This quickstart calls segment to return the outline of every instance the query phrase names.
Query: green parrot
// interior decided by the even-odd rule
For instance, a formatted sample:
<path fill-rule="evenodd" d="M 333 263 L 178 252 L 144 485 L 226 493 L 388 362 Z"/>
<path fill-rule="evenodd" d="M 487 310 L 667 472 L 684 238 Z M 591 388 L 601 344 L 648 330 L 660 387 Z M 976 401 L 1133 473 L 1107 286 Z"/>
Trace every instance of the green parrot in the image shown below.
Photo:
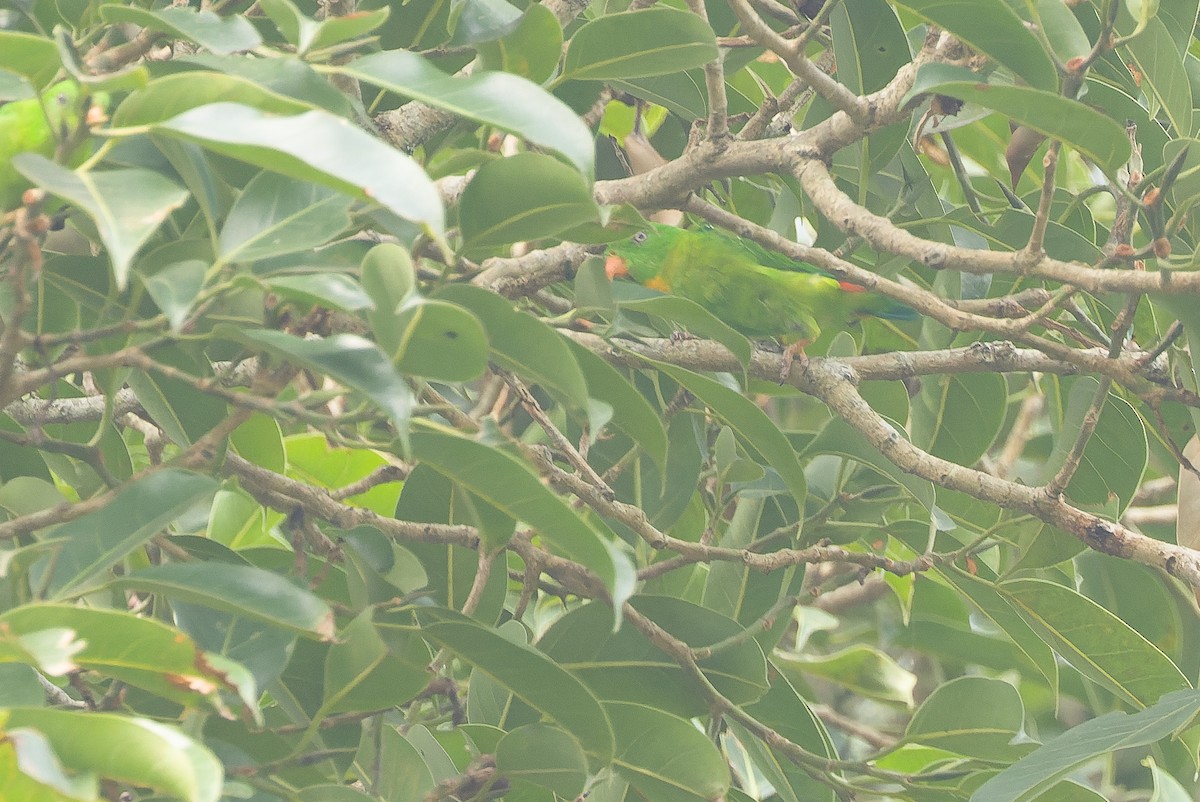
<path fill-rule="evenodd" d="M 796 262 L 753 243 L 711 228 L 685 230 L 654 223 L 610 247 L 605 270 L 610 279 L 626 275 L 644 286 L 692 300 L 741 333 L 752 338 L 778 338 L 787 346 L 780 380 L 785 380 L 794 358 L 825 329 L 866 315 L 900 321 L 917 319 L 917 311 L 885 296 L 868 292 L 864 287 L 837 279 L 803 263 Z"/>
<path fill-rule="evenodd" d="M 21 203 L 21 193 L 31 185 L 12 165 L 13 156 L 26 152 L 36 152 L 48 157 L 53 157 L 60 141 L 66 141 L 76 136 L 81 125 L 93 126 L 106 121 L 107 94 L 83 95 L 79 85 L 72 81 L 62 81 L 48 88 L 41 97 L 11 102 L 0 106 L 0 212 L 13 209 Z M 69 156 L 68 162 L 75 165 L 83 161 L 88 153 L 86 137 L 79 137 L 79 143 Z"/>

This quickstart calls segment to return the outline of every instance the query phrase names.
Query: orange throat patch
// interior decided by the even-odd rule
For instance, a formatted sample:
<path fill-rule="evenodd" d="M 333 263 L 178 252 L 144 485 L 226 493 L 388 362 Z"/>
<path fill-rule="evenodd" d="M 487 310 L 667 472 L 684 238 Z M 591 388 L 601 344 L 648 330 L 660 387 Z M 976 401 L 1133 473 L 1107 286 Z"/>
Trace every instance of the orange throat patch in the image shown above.
<path fill-rule="evenodd" d="M 669 293 L 671 288 L 668 282 L 660 276 L 656 276 L 651 278 L 644 283 L 644 286 L 665 293 Z"/>

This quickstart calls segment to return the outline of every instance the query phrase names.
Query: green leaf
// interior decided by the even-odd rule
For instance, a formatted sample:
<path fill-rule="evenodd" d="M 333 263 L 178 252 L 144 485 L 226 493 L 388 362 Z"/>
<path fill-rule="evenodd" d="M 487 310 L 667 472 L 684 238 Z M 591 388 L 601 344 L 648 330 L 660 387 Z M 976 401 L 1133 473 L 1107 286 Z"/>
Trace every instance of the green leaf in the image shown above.
<path fill-rule="evenodd" d="M 594 146 L 591 132 L 568 106 L 531 81 L 509 73 L 485 72 L 465 77 L 451 77 L 434 67 L 431 63 L 414 53 L 393 50 L 374 54 L 335 68 L 339 72 L 476 122 L 506 130 L 565 156 L 589 180 L 594 172 Z"/>
<path fill-rule="evenodd" d="M 395 358 L 398 369 L 405 374 L 452 382 L 470 381 L 482 375 L 487 368 L 488 353 L 488 339 L 483 326 L 475 315 L 460 306 L 441 300 L 415 298 L 403 306 L 395 317 L 395 325 L 400 331 L 400 344 Z"/>
<path fill-rule="evenodd" d="M 12 162 L 19 172 L 36 185 L 77 205 L 93 219 L 111 260 L 118 289 L 123 290 L 128 282 L 130 267 L 135 254 L 175 209 L 179 208 L 188 197 L 187 191 L 157 172 L 135 168 L 104 171 L 77 172 L 69 170 L 36 153 L 23 153 L 13 158 Z"/>
<path fill-rule="evenodd" d="M 699 715 L 705 710 L 700 688 L 672 659 L 631 626 L 612 632 L 610 611 L 601 603 L 592 603 L 571 611 L 554 622 L 539 641 L 539 648 L 586 683 L 601 700 L 627 701 L 655 706 L 684 717 Z M 744 634 L 744 628 L 733 619 L 689 601 L 666 596 L 638 595 L 629 600 L 634 607 L 673 635 L 697 649 Z M 700 669 L 717 690 L 736 704 L 751 703 L 766 691 L 766 665 L 761 649 L 751 637 L 698 662 Z"/>
<path fill-rule="evenodd" d="M 606 764 L 612 757 L 614 747 L 613 734 L 603 708 L 586 686 L 536 649 L 506 639 L 493 630 L 449 612 L 440 613 L 435 610 L 422 610 L 420 616 L 433 619 L 422 623 L 420 631 L 422 635 L 455 653 L 572 735 L 589 755 Z"/>
<path fill-rule="evenodd" d="M 606 361 L 583 346 L 567 339 L 570 348 L 587 382 L 589 396 L 608 404 L 613 410 L 612 425 L 624 432 L 641 447 L 659 468 L 663 468 L 667 455 L 667 442 L 666 431 L 658 412 L 624 375 Z"/>
<path fill-rule="evenodd" d="M 392 418 L 402 436 L 407 430 L 412 402 L 411 390 L 394 368 L 390 360 L 375 344 L 356 335 L 338 334 L 322 339 L 302 339 L 281 331 L 240 329 L 231 331 L 232 336 L 249 344 L 257 346 L 316 371 L 326 374 L 349 387 L 363 393 Z"/>
<path fill-rule="evenodd" d="M 439 193 L 417 162 L 343 119 L 317 108 L 294 116 L 278 116 L 236 103 L 220 102 L 190 109 L 168 120 L 154 124 L 152 130 L 201 144 L 204 148 L 295 178 L 318 183 L 378 205 L 402 218 L 425 226 L 437 237 L 443 234 L 444 214 Z"/>
<path fill-rule="evenodd" d="M 1003 426 L 1007 399 L 1007 389 L 1003 376 L 990 373 L 933 376 L 922 382 L 921 392 L 912 400 L 912 430 L 914 441 L 935 456 L 966 466 L 974 465 L 988 449 Z"/>
<path fill-rule="evenodd" d="M 190 802 L 216 802 L 222 795 L 223 773 L 222 763 L 203 745 L 193 740 L 177 728 L 146 719 L 101 712 L 82 712 L 37 708 L 16 708 L 9 711 L 5 729 L 28 728 L 44 734 L 64 764 L 75 771 L 84 771 L 125 784 L 153 789 L 157 792 Z"/>
<path fill-rule="evenodd" d="M 514 309 L 511 302 L 492 292 L 465 284 L 453 284 L 440 289 L 434 297 L 457 304 L 471 311 L 484 325 L 492 351 L 492 358 L 503 367 L 563 398 L 572 411 L 581 412 L 587 409 L 588 388 L 582 373 L 563 337 L 546 324 L 527 313 Z"/>
<path fill-rule="evenodd" d="M 1026 621 L 1057 654 L 1087 678 L 1100 685 L 1135 707 L 1148 707 L 1164 694 L 1190 685 L 1187 679 L 1170 659 L 1129 625 L 1089 599 L 1070 588 L 1042 579 L 1021 579 L 1003 582 L 998 587 Z"/>
<path fill-rule="evenodd" d="M 262 40 L 252 23 L 243 16 L 235 14 L 223 17 L 209 10 L 194 11 L 190 8 L 174 6 L 151 11 L 132 6 L 106 4 L 99 8 L 101 19 L 111 23 L 133 23 L 142 27 L 168 34 L 173 38 L 188 40 L 215 53 L 224 55 L 252 50 L 262 44 Z"/>
<path fill-rule="evenodd" d="M 48 594 L 53 597 L 62 598 L 77 593 L 136 548 L 157 534 L 188 509 L 210 496 L 216 488 L 216 482 L 209 477 L 176 468 L 163 468 L 124 485 L 105 506 L 51 530 L 48 537 L 59 548 L 49 567 L 49 576 L 43 580 Z"/>
<path fill-rule="evenodd" d="M 383 639 L 372 621 L 373 608 L 368 607 L 346 626 L 327 654 L 323 678 L 324 692 L 322 711 L 326 713 L 375 710 L 405 704 L 417 696 L 428 683 L 428 666 L 432 656 L 424 641 L 412 633 L 400 639 L 402 647 L 397 655 Z"/>
<path fill-rule="evenodd" d="M 482 66 L 486 69 L 513 73 L 539 83 L 549 78 L 557 67 L 561 54 L 563 39 L 562 27 L 555 16 L 545 5 L 533 4 L 527 8 L 518 26 L 511 32 L 496 40 L 480 43 L 477 47 Z"/>
<path fill-rule="evenodd" d="M 1079 466 L 1066 489 L 1066 495 L 1076 503 L 1086 505 L 1103 505 L 1116 498 L 1120 514 L 1128 507 L 1140 483 L 1148 461 L 1148 447 L 1145 429 L 1140 417 L 1128 402 L 1109 392 L 1100 411 L 1100 418 L 1091 437 L 1086 444 Z M 1054 449 L 1046 463 L 1047 476 L 1053 475 L 1063 464 L 1076 439 L 1099 384 L 1096 379 L 1086 376 L 1075 380 L 1069 393 L 1065 415 Z"/>
<path fill-rule="evenodd" d="M 584 788 L 588 775 L 586 757 L 575 740 L 559 728 L 539 723 L 518 727 L 506 733 L 497 744 L 495 755 L 497 770 L 506 777 L 527 781 L 548 789 L 564 799 L 577 798 Z"/>
<path fill-rule="evenodd" d="M 154 619 L 134 617 L 117 610 L 94 609 L 62 604 L 31 604 L 14 608 L 0 615 L 0 625 L 6 633 L 26 639 L 40 633 L 59 632 L 64 634 L 57 642 L 70 645 L 72 666 L 67 670 L 81 669 L 100 673 L 184 705 L 195 705 L 201 697 L 216 695 L 221 688 L 232 688 L 237 677 L 215 667 L 190 639 L 177 629 Z M 252 701 L 256 695 L 253 681 L 246 678 L 245 694 Z M 39 668 L 55 675 L 65 674 L 44 663 Z"/>
<path fill-rule="evenodd" d="M 692 13 L 667 7 L 656 7 L 641 10 L 602 16 L 585 24 L 571 37 L 565 58 L 561 80 L 606 80 L 635 78 L 673 73 L 703 65 L 718 58 L 714 32 L 705 20 Z"/>
<path fill-rule="evenodd" d="M 1116 711 L 1105 714 L 1076 726 L 987 780 L 971 797 L 971 802 L 1031 802 L 1073 770 L 1100 757 L 1106 757 L 1124 749 L 1132 749 L 1154 743 L 1179 732 L 1200 713 L 1200 691 L 1188 689 L 1166 694 L 1153 705 L 1132 714 Z"/>
<path fill-rule="evenodd" d="M 290 301 L 300 304 L 304 307 L 319 306 L 346 311 L 355 311 L 371 308 L 372 301 L 360 285 L 350 277 L 338 273 L 324 272 L 301 275 L 276 276 L 266 279 L 264 283 L 272 293 L 284 301 Z"/>
<path fill-rule="evenodd" d="M 117 108 L 113 115 L 113 126 L 119 128 L 149 125 L 170 119 L 191 109 L 219 102 L 232 102 L 254 107 L 266 112 L 282 115 L 295 115 L 310 110 L 313 106 L 274 92 L 245 78 L 210 71 L 191 71 L 160 76 L 145 87 L 129 95 Z"/>
<path fill-rule="evenodd" d="M 953 679 L 937 688 L 923 701 L 906 728 L 904 742 L 916 743 L 979 759 L 1006 762 L 1014 758 L 1012 743 L 1023 730 L 1025 710 L 1020 695 L 1014 686 L 1003 680 L 965 676 Z"/>
<path fill-rule="evenodd" d="M 905 99 L 927 94 L 942 94 L 977 104 L 1001 113 L 1047 136 L 1062 139 L 1094 162 L 1108 175 L 1113 175 L 1130 157 L 1130 145 L 1122 127 L 1114 120 L 1079 101 L 1068 99 L 1054 93 L 1033 88 L 981 82 L 979 76 L 964 69 L 942 64 L 926 64 L 920 68 L 914 85 Z"/>
<path fill-rule="evenodd" d="M 729 788 L 731 780 L 727 763 L 712 741 L 688 721 L 649 706 L 620 702 L 607 702 L 604 707 L 614 732 L 617 748 L 614 764 L 618 772 L 647 798 L 662 802 L 705 802 L 721 798 Z"/>
<path fill-rule="evenodd" d="M 521 10 L 505 0 L 459 0 L 452 7 L 448 23 L 448 29 L 452 35 L 451 45 L 471 45 L 505 36 L 515 30 L 520 22 Z"/>
<path fill-rule="evenodd" d="M 829 735 L 820 719 L 790 681 L 784 676 L 773 672 L 771 687 L 763 698 L 746 708 L 746 712 L 790 741 L 817 755 L 832 758 L 838 754 Z M 795 764 L 791 759 L 753 736 L 740 739 L 754 758 L 755 765 L 768 776 L 785 802 L 833 802 L 834 798 L 832 790 Z"/>
<path fill-rule="evenodd" d="M 1058 76 L 1053 62 L 1037 39 L 1004 0 L 896 0 L 896 4 L 907 8 L 929 21 L 954 34 L 965 43 L 1010 69 L 1034 88 L 1052 93 L 1058 88 Z"/>
<path fill-rule="evenodd" d="M 805 674 L 812 674 L 844 687 L 854 693 L 872 699 L 908 707 L 913 704 L 913 691 L 917 682 L 917 676 L 904 669 L 884 652 L 866 645 L 855 645 L 829 655 L 776 654 L 771 662 L 794 683 L 800 684 Z"/>
<path fill-rule="evenodd" d="M 461 195 L 459 216 L 465 251 L 478 250 L 519 241 L 550 237 L 572 227 L 599 220 L 599 211 L 588 184 L 578 172 L 551 157 L 535 153 L 520 153 L 508 158 L 493 160 L 481 166 Z"/>
<path fill-rule="evenodd" d="M 722 321 L 698 303 L 677 295 L 656 295 L 619 302 L 619 307 L 624 310 L 660 316 L 683 326 L 693 334 L 713 339 L 725 346 L 730 351 L 743 367 L 748 366 L 753 352 L 753 345 L 748 338 Z"/>
<path fill-rule="evenodd" d="M 204 278 L 209 266 L 204 260 L 190 259 L 166 266 L 153 274 L 142 278 L 147 291 L 155 303 L 167 318 L 173 332 L 178 333 L 188 316 L 203 286 Z"/>
<path fill-rule="evenodd" d="M 162 594 L 168 598 L 181 600 L 262 620 L 277 626 L 327 640 L 333 637 L 333 614 L 327 604 L 311 592 L 279 574 L 250 566 L 212 562 L 192 562 L 188 563 L 168 563 L 139 570 L 110 582 L 108 586 L 120 589 L 134 589 Z"/>
<path fill-rule="evenodd" d="M 560 498 L 549 490 L 524 464 L 498 449 L 456 436 L 423 430 L 412 435 L 413 454 L 424 464 L 428 465 L 516 520 L 523 521 L 538 531 L 538 536 L 556 552 L 581 564 L 598 575 L 613 597 L 616 611 L 632 591 L 632 568 L 624 554 L 609 543 Z"/>
<path fill-rule="evenodd" d="M 1144 31 L 1123 48 L 1141 75 L 1140 84 L 1143 90 L 1161 106 L 1173 128 L 1176 136 L 1185 137 L 1192 133 L 1193 101 L 1191 87 L 1181 58 L 1174 46 L 1168 29 L 1160 19 L 1152 18 Z"/>
<path fill-rule="evenodd" d="M 280 255 L 311 250 L 332 240 L 348 228 L 352 222 L 348 213 L 353 200 L 343 194 L 307 181 L 300 181 L 270 172 L 262 172 L 250 181 L 234 203 L 220 232 L 219 245 L 222 260 L 226 262 L 247 262 Z"/>
<path fill-rule="evenodd" d="M 807 484 L 803 470 L 791 445 L 777 427 L 763 411 L 745 396 L 711 379 L 665 363 L 653 362 L 656 368 L 670 376 L 709 407 L 719 418 L 732 428 L 744 445 L 750 449 L 779 473 L 788 489 L 802 507 L 807 497 Z"/>
<path fill-rule="evenodd" d="M 0 63 L 5 69 L 19 74 L 29 79 L 36 89 L 44 89 L 54 80 L 62 65 L 58 51 L 53 41 L 45 37 L 12 30 L 0 30 Z"/>
<path fill-rule="evenodd" d="M 1059 60 L 1065 64 L 1076 58 L 1085 58 L 1092 49 L 1092 43 L 1078 20 L 1067 5 L 1059 0 L 1037 0 L 1036 7 L 1037 19 Z"/>

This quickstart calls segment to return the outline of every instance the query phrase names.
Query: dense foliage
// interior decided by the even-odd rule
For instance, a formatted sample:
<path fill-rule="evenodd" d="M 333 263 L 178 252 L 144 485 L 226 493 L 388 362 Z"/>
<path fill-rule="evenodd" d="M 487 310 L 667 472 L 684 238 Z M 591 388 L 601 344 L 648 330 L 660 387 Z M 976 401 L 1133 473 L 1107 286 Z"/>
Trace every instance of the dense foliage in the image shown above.
<path fill-rule="evenodd" d="M 1200 406 L 1189 340 L 1200 336 L 1198 122 L 1197 0 L 724 0 L 648 3 L 500 0 L 221 0 L 205 3 L 16 0 L 0 9 L 0 275 L 0 798 L 16 800 L 589 800 L 1187 800 L 1196 792 L 1200 654 L 1192 590 L 1200 585 L 1199 519 L 1174 529 L 1176 486 L 1200 488 L 1182 463 Z M 604 244 L 631 236 L 650 214 L 677 224 L 717 226 L 919 310 L 919 321 L 868 320 L 822 334 L 781 383 L 778 345 L 751 341 L 693 302 L 605 278 Z"/>

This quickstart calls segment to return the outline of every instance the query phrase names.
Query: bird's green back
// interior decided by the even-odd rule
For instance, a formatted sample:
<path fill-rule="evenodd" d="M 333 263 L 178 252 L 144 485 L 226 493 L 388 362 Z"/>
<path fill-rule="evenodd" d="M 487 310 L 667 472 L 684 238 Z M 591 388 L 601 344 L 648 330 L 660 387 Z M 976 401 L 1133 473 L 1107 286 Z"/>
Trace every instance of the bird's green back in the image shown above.
<path fill-rule="evenodd" d="M 41 97 L 11 102 L 0 106 L 0 211 L 13 208 L 20 203 L 20 194 L 30 185 L 12 164 L 13 157 L 21 153 L 34 152 L 53 158 L 59 142 L 67 140 L 82 125 L 92 103 L 107 104 L 107 98 L 98 94 L 95 98 L 82 97 L 79 85 L 72 81 L 62 81 L 48 88 Z M 69 157 L 70 162 L 80 161 L 86 153 L 86 143 L 82 143 Z"/>
<path fill-rule="evenodd" d="M 823 328 L 841 325 L 853 317 L 865 314 L 906 319 L 916 316 L 912 310 L 885 297 L 872 294 L 776 253 L 768 259 L 766 249 L 712 229 L 685 230 L 654 224 L 632 238 L 609 248 L 627 263 L 630 276 L 644 285 L 691 299 L 749 337 L 777 337 L 786 342 L 812 341 Z"/>

